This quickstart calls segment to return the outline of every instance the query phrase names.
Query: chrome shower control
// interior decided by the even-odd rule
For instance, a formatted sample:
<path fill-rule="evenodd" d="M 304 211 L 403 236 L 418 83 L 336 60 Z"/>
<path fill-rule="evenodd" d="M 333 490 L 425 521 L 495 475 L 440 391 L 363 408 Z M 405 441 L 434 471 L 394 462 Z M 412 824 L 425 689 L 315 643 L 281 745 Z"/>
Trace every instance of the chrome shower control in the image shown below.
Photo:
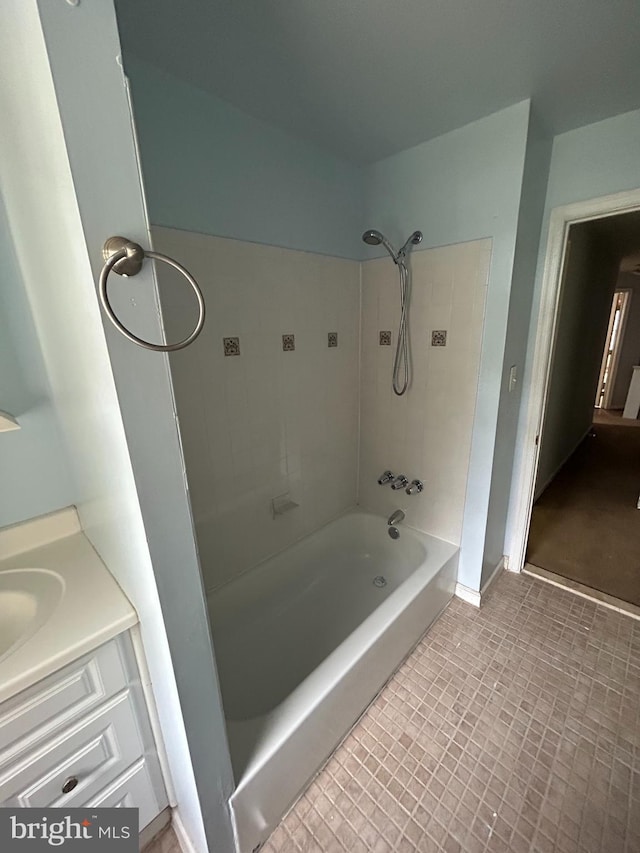
<path fill-rule="evenodd" d="M 422 492 L 424 488 L 423 482 L 415 478 L 405 489 L 406 493 L 409 495 L 417 494 Z"/>
<path fill-rule="evenodd" d="M 407 487 L 409 482 L 405 475 L 401 474 L 396 477 L 391 484 L 391 488 L 394 490 L 399 490 Z"/>
<path fill-rule="evenodd" d="M 394 480 L 395 476 L 390 470 L 386 470 L 378 479 L 378 484 L 383 485 L 390 483 Z"/>

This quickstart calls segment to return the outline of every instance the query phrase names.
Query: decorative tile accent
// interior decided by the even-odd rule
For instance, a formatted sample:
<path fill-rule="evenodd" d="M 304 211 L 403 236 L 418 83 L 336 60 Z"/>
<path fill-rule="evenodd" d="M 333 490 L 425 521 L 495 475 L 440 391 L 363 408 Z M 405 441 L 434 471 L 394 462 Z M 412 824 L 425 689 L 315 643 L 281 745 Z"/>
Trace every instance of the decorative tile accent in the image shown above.
<path fill-rule="evenodd" d="M 338 346 L 338 332 L 328 332 L 328 347 L 332 348 Z"/>
<path fill-rule="evenodd" d="M 433 330 L 431 338 L 431 346 L 446 346 L 447 334 L 447 330 Z"/>
<path fill-rule="evenodd" d="M 225 356 L 240 356 L 240 350 L 239 337 L 223 337 L 224 353 Z"/>
<path fill-rule="evenodd" d="M 282 345 L 283 351 L 295 351 L 295 334 L 282 334 Z"/>
<path fill-rule="evenodd" d="M 392 335 L 391 331 L 380 331 L 379 336 L 379 346 L 391 346 L 391 339 Z"/>
<path fill-rule="evenodd" d="M 479 610 L 455 598 L 373 702 L 263 847 L 261 853 L 426 853 L 431 850 L 460 853 L 574 853 L 591 850 L 610 852 L 640 850 L 640 622 L 529 576 L 503 572 Z"/>

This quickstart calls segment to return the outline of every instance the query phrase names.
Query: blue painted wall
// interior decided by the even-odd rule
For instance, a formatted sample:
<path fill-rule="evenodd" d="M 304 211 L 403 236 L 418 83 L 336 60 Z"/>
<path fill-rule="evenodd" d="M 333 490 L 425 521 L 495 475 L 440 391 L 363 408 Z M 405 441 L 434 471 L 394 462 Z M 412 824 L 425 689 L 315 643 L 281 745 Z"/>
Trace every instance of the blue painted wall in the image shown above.
<path fill-rule="evenodd" d="M 526 362 L 527 336 L 535 281 L 537 256 L 543 217 L 552 146 L 552 137 L 533 112 L 529 124 L 523 181 L 517 226 L 516 243 L 503 367 L 500 400 L 482 570 L 481 585 L 488 580 L 505 553 L 504 545 L 521 399 L 522 378 Z M 509 392 L 509 372 L 512 365 L 517 368 L 516 388 Z"/>
<path fill-rule="evenodd" d="M 489 237 L 494 240 L 487 298 L 477 406 L 473 433 L 469 477 L 463 527 L 459 581 L 475 590 L 480 584 L 503 367 L 507 322 L 529 122 L 529 102 L 525 101 L 450 133 L 372 165 L 366 172 L 365 211 L 368 225 L 384 230 L 395 243 L 402 243 L 413 229 L 421 229 L 424 235 L 423 248 Z"/>
<path fill-rule="evenodd" d="M 0 433 L 0 468 L 3 486 L 0 490 L 0 527 L 53 511 L 72 504 L 74 496 L 67 453 L 58 423 L 44 364 L 27 297 L 15 255 L 4 207 L 0 201 L 0 408 L 16 416 L 21 424 L 21 430 Z"/>
<path fill-rule="evenodd" d="M 128 56 L 124 67 L 130 80 L 150 219 L 155 224 L 215 235 L 356 259 L 361 256 L 362 189 L 362 169 L 339 159 L 264 122 L 251 117 L 210 94 L 182 82 L 148 64 Z"/>
<path fill-rule="evenodd" d="M 551 209 L 558 206 L 640 187 L 640 110 L 636 110 L 556 136 L 554 140 L 548 189 L 545 207 L 547 222 Z"/>

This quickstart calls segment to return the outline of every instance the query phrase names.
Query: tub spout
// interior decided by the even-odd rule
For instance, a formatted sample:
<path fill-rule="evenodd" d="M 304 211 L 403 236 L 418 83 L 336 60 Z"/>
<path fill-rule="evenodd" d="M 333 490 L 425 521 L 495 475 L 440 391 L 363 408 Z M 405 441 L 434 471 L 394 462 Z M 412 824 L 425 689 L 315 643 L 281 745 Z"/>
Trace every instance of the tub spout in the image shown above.
<path fill-rule="evenodd" d="M 405 517 L 405 512 L 399 509 L 392 513 L 388 520 L 388 525 L 391 526 L 395 525 L 403 521 Z"/>

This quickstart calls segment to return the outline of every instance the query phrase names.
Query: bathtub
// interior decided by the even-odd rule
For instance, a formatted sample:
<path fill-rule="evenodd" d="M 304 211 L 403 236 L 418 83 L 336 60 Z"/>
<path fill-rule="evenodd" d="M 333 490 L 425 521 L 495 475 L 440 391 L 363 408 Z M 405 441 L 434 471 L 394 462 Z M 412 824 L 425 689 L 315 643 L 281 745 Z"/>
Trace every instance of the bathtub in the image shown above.
<path fill-rule="evenodd" d="M 385 518 L 357 510 L 346 514 L 210 595 L 209 608 L 236 786 L 230 802 L 241 853 L 249 853 L 264 840 L 389 677 L 453 596 L 457 573 L 458 547 L 400 524 L 400 539 L 390 539 Z"/>

